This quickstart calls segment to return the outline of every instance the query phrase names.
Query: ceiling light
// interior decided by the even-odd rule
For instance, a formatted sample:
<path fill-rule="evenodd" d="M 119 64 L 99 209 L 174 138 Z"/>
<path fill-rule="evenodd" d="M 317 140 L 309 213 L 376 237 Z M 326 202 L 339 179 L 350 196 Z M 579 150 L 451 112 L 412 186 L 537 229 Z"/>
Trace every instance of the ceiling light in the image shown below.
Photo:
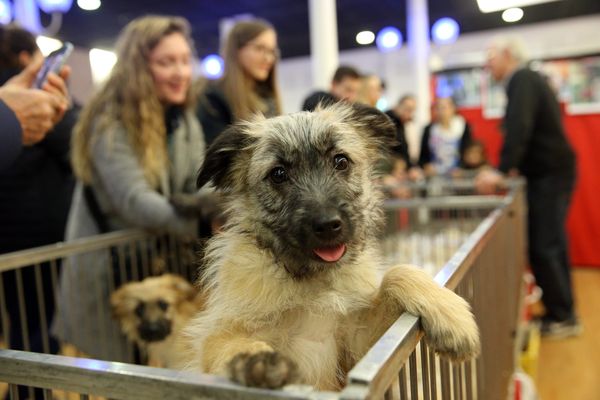
<path fill-rule="evenodd" d="M 12 10 L 11 3 L 7 0 L 0 0 L 0 24 L 9 24 L 12 18 Z"/>
<path fill-rule="evenodd" d="M 95 48 L 94 48 L 89 51 L 89 56 L 91 68 L 93 82 L 97 85 L 101 84 L 110 74 L 114 66 L 117 61 L 117 57 L 114 52 Z"/>
<path fill-rule="evenodd" d="M 224 63 L 222 58 L 216 54 L 212 54 L 207 56 L 202 60 L 201 64 L 203 73 L 207 78 L 212 79 L 216 79 L 220 78 L 223 74 L 223 67 Z"/>
<path fill-rule="evenodd" d="M 72 5 L 73 0 L 36 0 L 37 3 L 42 11 L 49 14 L 56 12 L 64 13 L 68 12 Z"/>
<path fill-rule="evenodd" d="M 59 40 L 45 36 L 38 36 L 36 39 L 36 43 L 42 54 L 45 56 L 49 55 L 53 51 L 59 49 L 63 43 Z"/>
<path fill-rule="evenodd" d="M 510 23 L 515 22 L 521 20 L 524 14 L 523 10 L 520 8 L 512 8 L 505 10 L 502 14 L 502 19 L 506 22 Z"/>
<path fill-rule="evenodd" d="M 80 8 L 84 10 L 89 11 L 97 10 L 101 5 L 101 0 L 77 0 L 77 4 Z"/>
<path fill-rule="evenodd" d="M 402 36 L 400 32 L 397 28 L 393 27 L 384 27 L 377 35 L 376 40 L 376 44 L 379 50 L 385 52 L 393 50 L 402 46 Z"/>
<path fill-rule="evenodd" d="M 435 43 L 440 44 L 447 44 L 455 42 L 459 35 L 459 31 L 460 31 L 458 23 L 454 19 L 450 18 L 441 18 L 434 23 L 432 27 L 432 38 Z"/>
<path fill-rule="evenodd" d="M 360 31 L 356 36 L 356 42 L 361 45 L 367 45 L 373 43 L 375 39 L 375 36 L 373 32 L 369 31 Z"/>
<path fill-rule="evenodd" d="M 481 12 L 486 13 L 504 10 L 511 8 L 518 7 L 522 7 L 539 4 L 552 2 L 561 0 L 477 0 L 478 6 Z"/>

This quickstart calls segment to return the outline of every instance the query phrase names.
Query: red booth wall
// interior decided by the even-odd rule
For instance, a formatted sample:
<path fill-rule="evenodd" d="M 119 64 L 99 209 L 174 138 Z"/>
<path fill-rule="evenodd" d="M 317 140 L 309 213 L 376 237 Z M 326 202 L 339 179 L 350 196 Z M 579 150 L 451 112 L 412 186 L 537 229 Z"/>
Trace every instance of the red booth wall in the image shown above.
<path fill-rule="evenodd" d="M 600 268 L 600 114 L 578 115 L 572 115 L 564 114 L 564 121 L 567 135 L 577 155 L 577 181 L 568 217 L 567 223 L 570 245 L 570 254 L 572 265 L 579 266 Z M 499 155 L 502 144 L 502 136 L 499 129 L 500 119 L 487 119 L 483 117 L 481 108 L 460 109 L 460 112 L 472 126 L 473 136 L 484 142 L 488 159 L 492 165 L 497 166 L 499 161 Z"/>

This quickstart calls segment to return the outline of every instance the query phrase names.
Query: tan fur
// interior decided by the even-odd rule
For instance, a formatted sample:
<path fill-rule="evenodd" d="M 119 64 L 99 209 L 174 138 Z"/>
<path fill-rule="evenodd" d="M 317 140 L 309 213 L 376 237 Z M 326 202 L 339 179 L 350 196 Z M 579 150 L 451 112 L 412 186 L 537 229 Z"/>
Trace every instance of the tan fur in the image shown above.
<path fill-rule="evenodd" d="M 437 285 L 426 273 L 413 267 L 399 266 L 388 269 L 382 276 L 374 231 L 380 217 L 379 194 L 372 186 L 372 172 L 378 150 L 378 131 L 389 131 L 391 124 L 383 114 L 352 108 L 341 104 L 312 114 L 302 113 L 267 120 L 259 119 L 244 126 L 242 133 L 253 140 L 239 140 L 243 145 L 233 157 L 232 165 L 212 167 L 217 173 L 227 167 L 227 174 L 217 177 L 217 183 L 230 189 L 228 227 L 208 243 L 204 282 L 210 288 L 206 309 L 193 318 L 183 331 L 184 349 L 182 353 L 185 369 L 227 376 L 245 385 L 271 387 L 296 381 L 312 385 L 321 390 L 336 390 L 343 385 L 346 373 L 402 312 L 407 311 L 420 316 L 428 342 L 433 349 L 454 360 L 463 360 L 477 355 L 479 351 L 479 333 L 468 304 L 454 293 Z M 291 207 L 295 206 L 305 214 L 319 208 L 297 203 L 284 207 L 286 193 L 297 191 L 296 199 L 327 196 L 319 192 L 330 182 L 343 197 L 345 184 L 355 195 L 345 197 L 343 201 L 353 202 L 354 215 L 348 220 L 353 226 L 351 235 L 346 235 L 347 253 L 338 261 L 327 264 L 312 260 L 307 252 L 306 269 L 290 255 L 304 244 L 289 233 L 289 244 L 279 244 L 272 228 L 264 227 L 269 218 L 279 224 L 289 223 L 291 217 L 303 221 Z M 342 176 L 329 167 L 329 157 L 322 164 L 303 165 L 294 158 L 298 151 L 311 146 L 315 147 L 315 153 L 330 157 L 322 148 L 336 147 L 336 152 L 348 155 L 352 163 Z M 294 177 L 284 189 L 272 189 L 268 180 L 264 178 L 281 157 L 289 157 L 286 163 Z M 269 354 L 280 354 L 290 362 L 269 365 Z M 238 139 L 222 137 L 224 150 L 231 149 Z M 269 153 L 273 142 L 282 144 L 282 155 Z M 208 170 L 223 158 L 208 154 Z M 281 378 L 281 371 L 295 371 L 287 378 Z M 277 375 L 271 369 L 278 368 Z"/>
<path fill-rule="evenodd" d="M 142 281 L 129 283 L 122 286 L 112 294 L 110 299 L 113 315 L 120 323 L 123 333 L 143 351 L 147 353 L 149 366 L 170 367 L 174 365 L 174 348 L 177 336 L 185 324 L 193 315 L 204 307 L 205 297 L 203 293 L 198 291 L 182 277 L 171 274 L 164 274 L 160 276 L 147 278 Z M 138 329 L 140 318 L 135 312 L 137 305 L 141 303 L 148 305 L 155 304 L 159 298 L 170 305 L 165 311 L 155 307 L 147 311 L 150 318 L 164 318 L 171 321 L 171 333 L 165 339 L 155 342 L 146 342 L 140 337 Z"/>

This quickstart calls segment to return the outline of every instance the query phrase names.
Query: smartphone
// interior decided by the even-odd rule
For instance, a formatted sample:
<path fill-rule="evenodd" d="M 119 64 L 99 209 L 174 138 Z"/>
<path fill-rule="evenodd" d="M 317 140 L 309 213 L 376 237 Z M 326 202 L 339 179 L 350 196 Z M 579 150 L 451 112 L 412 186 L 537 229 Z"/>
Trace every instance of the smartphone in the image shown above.
<path fill-rule="evenodd" d="M 60 70 L 73 50 L 73 46 L 70 42 L 65 42 L 62 47 L 56 50 L 51 53 L 45 58 L 44 63 L 38 73 L 35 80 L 34 85 L 36 88 L 40 88 L 43 86 L 47 79 L 48 74 L 52 72 L 58 74 Z"/>

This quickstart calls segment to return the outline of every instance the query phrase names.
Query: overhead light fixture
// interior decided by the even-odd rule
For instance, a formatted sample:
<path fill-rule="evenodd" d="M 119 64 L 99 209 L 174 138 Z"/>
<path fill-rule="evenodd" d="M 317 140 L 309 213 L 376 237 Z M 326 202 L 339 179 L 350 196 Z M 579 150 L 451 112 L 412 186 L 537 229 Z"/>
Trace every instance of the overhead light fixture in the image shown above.
<path fill-rule="evenodd" d="M 77 5 L 82 9 L 88 11 L 93 11 L 98 9 L 101 5 L 101 0 L 77 0 Z"/>
<path fill-rule="evenodd" d="M 523 10 L 520 8 L 512 8 L 505 10 L 502 14 L 502 19 L 506 22 L 510 23 L 515 22 L 521 20 L 524 14 Z"/>
<path fill-rule="evenodd" d="M 40 35 L 36 39 L 36 43 L 42 54 L 42 55 L 46 56 L 55 50 L 59 49 L 63 43 L 59 40 L 45 36 Z"/>
<path fill-rule="evenodd" d="M 478 6 L 481 12 L 487 13 L 505 10 L 510 8 L 521 7 L 553 2 L 562 0 L 477 0 Z"/>
<path fill-rule="evenodd" d="M 42 11 L 49 14 L 56 12 L 65 13 L 69 11 L 72 5 L 72 0 L 37 0 L 36 2 Z"/>
<path fill-rule="evenodd" d="M 389 26 L 391 27 L 386 27 L 379 31 L 376 38 L 376 44 L 379 50 L 383 52 L 387 52 L 401 47 L 402 43 L 402 36 L 400 32 L 397 28 Z"/>
<path fill-rule="evenodd" d="M 356 36 L 356 42 L 361 45 L 367 45 L 373 43 L 375 39 L 375 35 L 373 32 L 369 31 L 360 31 Z"/>
<path fill-rule="evenodd" d="M 98 85 L 105 81 L 111 73 L 112 69 L 117 61 L 117 56 L 114 52 L 106 50 L 94 48 L 89 51 L 90 66 L 91 64 L 92 79 L 95 85 Z"/>
<path fill-rule="evenodd" d="M 447 44 L 455 42 L 459 35 L 460 29 L 458 23 L 454 19 L 450 18 L 441 18 L 434 23 L 432 27 L 432 37 L 433 41 L 437 44 Z"/>
<path fill-rule="evenodd" d="M 7 0 L 0 0 L 0 24 L 9 24 L 12 19 L 12 7 L 11 3 Z"/>
<path fill-rule="evenodd" d="M 223 60 L 220 56 L 215 54 L 212 54 L 205 57 L 201 62 L 202 71 L 205 76 L 210 79 L 216 79 L 220 78 L 223 74 L 223 68 L 224 64 Z"/>

